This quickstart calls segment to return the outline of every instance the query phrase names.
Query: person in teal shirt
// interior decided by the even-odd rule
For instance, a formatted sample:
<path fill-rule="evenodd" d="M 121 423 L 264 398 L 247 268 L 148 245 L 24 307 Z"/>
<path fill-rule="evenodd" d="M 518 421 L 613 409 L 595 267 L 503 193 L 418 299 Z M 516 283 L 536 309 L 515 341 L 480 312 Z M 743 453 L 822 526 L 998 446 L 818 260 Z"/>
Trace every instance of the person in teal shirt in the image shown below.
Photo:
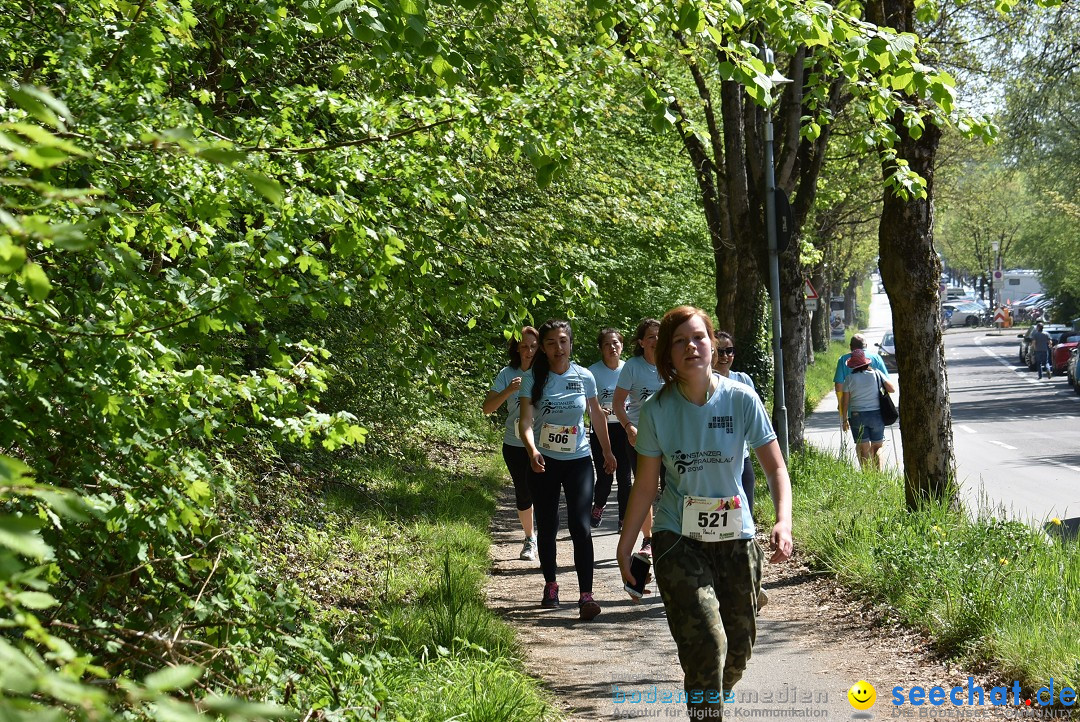
<path fill-rule="evenodd" d="M 722 718 L 724 698 L 741 678 L 750 657 L 756 633 L 756 619 L 763 553 L 754 539 L 754 524 L 746 510 L 746 495 L 741 483 L 744 445 L 753 447 L 769 485 L 777 519 L 770 533 L 773 562 L 781 562 L 792 555 L 790 483 L 785 463 L 762 403 L 751 388 L 712 372 L 714 330 L 707 312 L 683 305 L 668 312 L 661 321 L 656 350 L 657 368 L 666 386 L 642 406 L 637 442 L 639 466 L 616 555 L 624 581 L 631 586 L 637 582 L 630 572 L 630 557 L 637 536 L 629 530 L 644 520 L 658 487 L 661 464 L 667 471 L 667 483 L 655 515 L 653 539 L 653 568 L 684 672 L 688 712 L 690 719 Z"/>
<path fill-rule="evenodd" d="M 621 527 L 631 486 L 631 465 L 628 454 L 629 444 L 624 430 L 613 410 L 616 385 L 625 363 L 620 357 L 624 347 L 622 334 L 616 329 L 607 326 L 598 333 L 597 344 L 602 358 L 588 368 L 596 380 L 598 399 L 607 419 L 592 421 L 592 429 L 598 423 L 606 423 L 611 447 L 617 463 L 616 474 L 608 474 L 603 467 L 603 458 L 598 436 L 595 432 L 590 433 L 590 444 L 593 456 L 596 478 L 590 523 L 594 529 L 600 526 L 613 482 L 617 479 L 617 496 L 619 531 Z"/>
<path fill-rule="evenodd" d="M 851 352 L 841 356 L 838 360 L 834 374 L 834 389 L 837 397 L 838 409 L 843 399 L 844 389 L 844 383 L 850 375 L 851 371 L 847 363 L 852 353 L 857 349 L 863 350 L 872 367 L 882 373 L 887 381 L 889 377 L 889 373 L 882 358 L 878 354 L 871 352 L 866 352 L 866 340 L 862 334 L 857 333 L 852 336 L 849 346 Z M 841 413 L 841 426 L 847 422 L 847 418 Z"/>
<path fill-rule="evenodd" d="M 537 330 L 529 325 L 522 328 L 521 339 L 510 339 L 507 348 L 510 364 L 499 371 L 485 398 L 482 408 L 484 414 L 494 414 L 505 402 L 508 411 L 505 423 L 503 445 L 503 457 L 514 486 L 516 507 L 525 537 L 519 558 L 528 561 L 536 561 L 536 540 L 534 529 L 531 494 L 528 483 L 529 460 L 518 430 L 519 412 L 519 392 L 523 377 L 528 373 L 539 346 L 539 338 Z"/>
<path fill-rule="evenodd" d="M 541 353 L 537 355 L 531 373 L 523 378 L 520 390 L 520 434 L 531 462 L 530 485 L 535 511 L 540 562 L 545 581 L 541 602 L 543 608 L 558 608 L 559 602 L 557 577 L 556 541 L 559 525 L 559 503 L 562 490 L 566 495 L 568 524 L 574 548 L 574 559 L 579 587 L 578 609 L 581 620 L 591 620 L 602 611 L 592 591 L 594 554 L 589 520 L 594 488 L 594 478 L 590 446 L 584 423 L 584 413 L 597 420 L 605 417 L 597 398 L 595 379 L 588 370 L 571 361 L 572 331 L 568 322 L 551 318 L 539 328 Z M 612 453 L 605 422 L 593 425 L 604 457 L 604 470 L 613 474 L 618 463 Z"/>

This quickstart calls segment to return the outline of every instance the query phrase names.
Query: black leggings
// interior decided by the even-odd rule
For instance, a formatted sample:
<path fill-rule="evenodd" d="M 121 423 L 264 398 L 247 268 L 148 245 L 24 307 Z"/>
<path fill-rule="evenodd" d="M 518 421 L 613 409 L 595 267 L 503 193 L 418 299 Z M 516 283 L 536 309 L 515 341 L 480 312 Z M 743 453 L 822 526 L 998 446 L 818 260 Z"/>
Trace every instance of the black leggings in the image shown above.
<path fill-rule="evenodd" d="M 607 503 L 613 482 L 616 478 L 618 482 L 617 492 L 618 512 L 619 521 L 623 519 L 628 501 L 631 485 L 631 464 L 628 452 L 629 444 L 625 430 L 618 422 L 610 422 L 607 426 L 611 449 L 618 465 L 614 475 L 604 472 L 604 460 L 602 448 L 595 432 L 590 432 L 590 443 L 595 470 L 596 480 L 593 501 L 594 505 L 603 507 Z"/>
<path fill-rule="evenodd" d="M 546 582 L 556 582 L 556 539 L 560 525 L 559 510 L 561 489 L 565 489 L 568 515 L 568 527 L 574 544 L 574 562 L 581 593 L 592 591 L 594 555 L 591 533 L 590 519 L 594 482 L 592 462 L 589 457 L 571 460 L 557 460 L 545 455 L 545 473 L 530 472 L 528 478 L 534 504 L 537 534 L 537 543 L 541 568 Z"/>
<path fill-rule="evenodd" d="M 745 456 L 742 474 L 742 484 L 747 498 L 750 515 L 753 516 L 754 502 L 754 495 L 755 477 L 752 459 L 750 456 Z"/>
<path fill-rule="evenodd" d="M 516 496 L 516 506 L 518 511 L 524 511 L 532 507 L 532 498 L 527 476 L 531 473 L 531 466 L 526 447 L 517 447 L 504 443 L 502 449 L 503 457 L 513 482 Z"/>

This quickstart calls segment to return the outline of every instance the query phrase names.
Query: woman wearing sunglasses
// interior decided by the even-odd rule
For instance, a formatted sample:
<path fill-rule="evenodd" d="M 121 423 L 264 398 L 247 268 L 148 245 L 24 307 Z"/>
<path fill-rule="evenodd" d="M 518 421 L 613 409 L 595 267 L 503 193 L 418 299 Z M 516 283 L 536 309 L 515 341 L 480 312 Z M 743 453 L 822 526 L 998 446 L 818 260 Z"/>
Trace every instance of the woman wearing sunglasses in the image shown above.
<path fill-rule="evenodd" d="M 756 392 L 756 388 L 750 376 L 743 372 L 730 370 L 733 364 L 735 351 L 732 335 L 725 331 L 718 331 L 715 335 L 713 354 L 713 369 L 725 377 L 748 386 Z M 744 456 L 742 474 L 742 483 L 747 497 L 748 509 L 749 513 L 753 516 L 755 476 L 749 448 L 747 446 Z"/>

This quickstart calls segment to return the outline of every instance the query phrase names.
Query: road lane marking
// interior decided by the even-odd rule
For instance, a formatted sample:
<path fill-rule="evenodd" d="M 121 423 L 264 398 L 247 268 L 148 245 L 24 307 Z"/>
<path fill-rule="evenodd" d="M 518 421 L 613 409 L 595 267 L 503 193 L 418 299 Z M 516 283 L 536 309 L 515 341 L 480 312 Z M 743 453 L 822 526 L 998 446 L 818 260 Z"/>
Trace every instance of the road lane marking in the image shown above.
<path fill-rule="evenodd" d="M 1080 467 L 1073 466 L 1066 463 L 1044 458 L 1040 461 L 1054 465 L 1060 466 L 1078 473 L 1080 473 Z"/>
<path fill-rule="evenodd" d="M 1002 442 L 994 440 L 990 440 L 989 443 L 997 445 L 1010 450 L 1017 450 L 1017 447 L 1012 446 Z"/>
<path fill-rule="evenodd" d="M 961 425 L 961 426 L 957 427 L 959 428 L 967 433 L 972 434 L 978 433 L 973 429 L 969 427 Z"/>

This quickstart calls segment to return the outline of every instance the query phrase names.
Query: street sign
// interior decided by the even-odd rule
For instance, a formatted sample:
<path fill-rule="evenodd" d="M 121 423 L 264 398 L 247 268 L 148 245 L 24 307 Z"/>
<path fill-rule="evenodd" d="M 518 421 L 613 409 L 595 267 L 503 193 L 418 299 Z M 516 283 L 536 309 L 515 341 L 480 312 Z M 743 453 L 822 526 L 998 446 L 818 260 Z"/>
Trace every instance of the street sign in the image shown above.
<path fill-rule="evenodd" d="M 793 213 L 786 193 L 780 188 L 774 188 L 777 247 L 777 254 L 783 253 L 787 248 L 792 238 L 793 228 Z"/>
<path fill-rule="evenodd" d="M 1005 323 L 1006 317 L 1003 309 L 999 309 L 996 313 L 994 317 L 994 323 Z"/>
<path fill-rule="evenodd" d="M 808 298 L 804 299 L 805 305 L 807 311 L 812 312 L 816 311 L 818 306 L 818 299 L 813 299 Z"/>
<path fill-rule="evenodd" d="M 804 283 L 804 296 L 807 301 L 815 301 L 820 297 L 808 279 Z"/>
<path fill-rule="evenodd" d="M 1003 272 L 1000 270 L 995 270 L 993 273 L 993 278 L 996 280 L 1001 280 L 1003 276 Z"/>

